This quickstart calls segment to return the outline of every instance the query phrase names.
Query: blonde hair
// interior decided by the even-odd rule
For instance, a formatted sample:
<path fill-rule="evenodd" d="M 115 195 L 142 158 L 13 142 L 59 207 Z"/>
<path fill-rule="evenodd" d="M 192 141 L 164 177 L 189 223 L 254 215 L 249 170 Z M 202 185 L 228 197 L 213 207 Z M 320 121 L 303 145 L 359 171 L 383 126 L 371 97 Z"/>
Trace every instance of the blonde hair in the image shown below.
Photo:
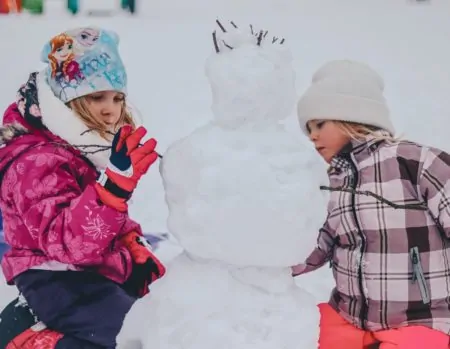
<path fill-rule="evenodd" d="M 107 140 L 111 140 L 113 136 L 111 133 L 111 126 L 96 118 L 90 113 L 89 108 L 87 101 L 87 96 L 83 96 L 73 100 L 67 103 L 68 106 L 83 123 L 91 130 L 95 131 L 103 138 Z M 124 98 L 121 114 L 119 119 L 115 125 L 113 131 L 117 131 L 120 127 L 127 124 L 132 126 L 133 129 L 136 129 L 136 125 L 129 109 L 127 106 L 126 100 Z"/>
<path fill-rule="evenodd" d="M 380 141 L 382 140 L 392 144 L 397 143 L 400 139 L 392 135 L 386 134 L 380 134 L 376 131 L 380 131 L 382 129 L 372 126 L 358 123 L 342 121 L 335 120 L 333 121 L 343 134 L 349 137 L 350 139 L 358 141 L 363 141 L 369 136 L 373 136 L 375 141 Z"/>

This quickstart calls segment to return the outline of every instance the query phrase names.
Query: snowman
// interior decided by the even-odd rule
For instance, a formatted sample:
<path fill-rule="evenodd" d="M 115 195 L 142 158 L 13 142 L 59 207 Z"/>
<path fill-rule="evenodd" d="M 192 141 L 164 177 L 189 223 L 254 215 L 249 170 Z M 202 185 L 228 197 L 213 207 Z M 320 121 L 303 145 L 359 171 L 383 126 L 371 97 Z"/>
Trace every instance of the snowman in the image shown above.
<path fill-rule="evenodd" d="M 290 114 L 295 104 L 295 77 L 291 56 L 284 39 L 271 36 L 265 31 L 255 31 L 251 26 L 241 30 L 232 21 L 228 28 L 218 21 L 219 28 L 213 34 L 213 51 L 206 63 L 206 73 L 211 85 L 214 117 L 210 122 L 169 147 L 160 166 L 169 212 L 168 229 L 185 250 L 169 264 L 166 277 L 151 286 L 151 294 L 132 309 L 122 331 L 129 338 L 144 337 L 143 343 L 133 346 L 131 341 L 122 348 L 169 349 L 293 349 L 317 347 L 319 316 L 314 296 L 295 285 L 289 266 L 302 262 L 314 247 L 319 229 L 325 218 L 326 198 L 320 193 L 319 186 L 327 182 L 324 165 L 307 141 L 288 133 L 282 123 Z"/>

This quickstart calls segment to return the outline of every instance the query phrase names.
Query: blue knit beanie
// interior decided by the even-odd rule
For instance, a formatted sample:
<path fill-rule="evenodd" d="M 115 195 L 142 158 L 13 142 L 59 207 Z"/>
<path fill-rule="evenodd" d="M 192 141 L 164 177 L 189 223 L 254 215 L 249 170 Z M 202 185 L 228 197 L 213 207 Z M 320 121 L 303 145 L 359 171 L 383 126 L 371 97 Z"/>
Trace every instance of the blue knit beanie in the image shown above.
<path fill-rule="evenodd" d="M 126 94 L 127 77 L 125 68 L 118 51 L 119 37 L 115 32 L 109 31 L 94 27 L 85 27 L 66 31 L 55 36 L 44 46 L 41 56 L 42 61 L 49 64 L 45 71 L 47 82 L 56 96 L 65 103 L 77 98 L 96 92 L 112 90 Z"/>

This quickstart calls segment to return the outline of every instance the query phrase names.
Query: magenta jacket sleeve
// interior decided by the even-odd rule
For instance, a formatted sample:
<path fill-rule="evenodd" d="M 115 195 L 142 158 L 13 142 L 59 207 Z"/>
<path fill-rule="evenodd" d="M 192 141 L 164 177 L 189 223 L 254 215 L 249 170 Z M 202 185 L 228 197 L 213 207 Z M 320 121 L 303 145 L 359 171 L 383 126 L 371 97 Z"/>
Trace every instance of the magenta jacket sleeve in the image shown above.
<path fill-rule="evenodd" d="M 98 198 L 93 183 L 82 189 L 77 180 L 77 170 L 72 168 L 66 158 L 55 153 L 51 154 L 42 153 L 43 147 L 38 156 L 34 151 L 21 159 L 22 166 L 20 178 L 13 193 L 14 201 L 19 217 L 27 228 L 31 245 L 42 251 L 50 258 L 63 263 L 84 266 L 94 266 L 103 264 L 103 260 L 111 246 L 114 239 L 121 233 L 126 233 L 123 227 L 127 219 L 127 215 L 102 204 Z M 18 175 L 13 171 L 8 171 L 6 175 Z"/>

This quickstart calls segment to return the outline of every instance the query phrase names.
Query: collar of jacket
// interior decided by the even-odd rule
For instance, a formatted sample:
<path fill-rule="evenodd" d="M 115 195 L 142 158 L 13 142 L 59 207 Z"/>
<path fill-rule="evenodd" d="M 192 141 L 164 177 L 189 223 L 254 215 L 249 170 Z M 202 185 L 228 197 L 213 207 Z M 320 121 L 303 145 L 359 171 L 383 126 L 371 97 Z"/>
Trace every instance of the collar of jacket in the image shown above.
<path fill-rule="evenodd" d="M 382 144 L 384 143 L 386 138 L 390 136 L 389 132 L 382 130 L 378 130 L 368 135 L 362 140 L 355 140 L 353 139 L 344 146 L 341 150 L 331 161 L 330 165 L 330 169 L 340 169 L 342 170 L 348 168 L 351 160 L 357 163 L 355 165 L 365 159 L 373 153 L 377 151 Z"/>
<path fill-rule="evenodd" d="M 104 139 L 97 133 L 89 130 L 83 122 L 61 101 L 55 96 L 46 82 L 43 73 L 38 73 L 36 79 L 36 84 L 40 109 L 42 116 L 42 121 L 49 130 L 51 132 L 60 137 L 79 150 L 95 165 L 98 170 L 106 168 L 109 160 L 110 150 L 94 152 L 101 147 L 110 146 L 111 142 Z"/>

